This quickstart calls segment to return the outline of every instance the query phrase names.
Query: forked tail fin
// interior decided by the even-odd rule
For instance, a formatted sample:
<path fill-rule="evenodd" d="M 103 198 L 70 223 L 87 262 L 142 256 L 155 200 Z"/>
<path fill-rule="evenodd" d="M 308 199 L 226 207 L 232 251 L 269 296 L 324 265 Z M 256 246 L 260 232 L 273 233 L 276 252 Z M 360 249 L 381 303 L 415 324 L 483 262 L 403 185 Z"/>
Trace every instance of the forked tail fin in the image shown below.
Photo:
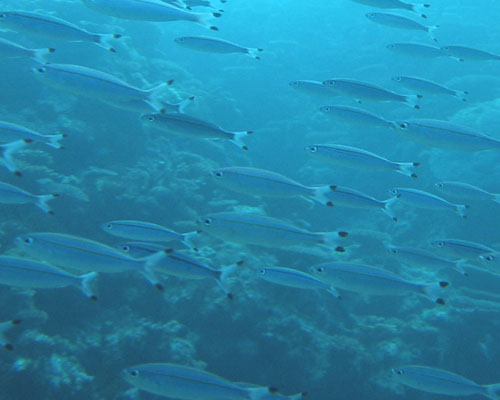
<path fill-rule="evenodd" d="M 43 48 L 41 49 L 35 49 L 34 48 L 32 57 L 38 62 L 44 64 L 48 61 L 46 61 L 46 56 L 56 51 L 55 50 L 54 48 Z"/>
<path fill-rule="evenodd" d="M 53 212 L 47 203 L 55 198 L 59 197 L 59 194 L 50 194 L 48 195 L 41 195 L 37 196 L 36 205 L 38 207 L 43 211 L 48 214 L 54 214 Z"/>
<path fill-rule="evenodd" d="M 448 287 L 449 283 L 445 281 L 439 281 L 441 282 L 430 284 L 422 285 L 420 288 L 420 293 L 421 293 L 432 301 L 436 303 L 441 305 L 445 305 L 445 301 L 442 296 L 442 289 Z"/>

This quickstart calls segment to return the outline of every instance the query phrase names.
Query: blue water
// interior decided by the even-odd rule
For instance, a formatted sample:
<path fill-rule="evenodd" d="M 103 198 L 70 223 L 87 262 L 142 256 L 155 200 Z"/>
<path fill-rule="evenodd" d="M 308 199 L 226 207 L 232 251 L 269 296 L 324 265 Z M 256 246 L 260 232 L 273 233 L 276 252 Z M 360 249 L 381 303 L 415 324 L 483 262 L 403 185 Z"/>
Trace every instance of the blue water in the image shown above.
<path fill-rule="evenodd" d="M 18 317 L 26 321 L 5 333 L 15 350 L 0 353 L 1 399 L 92 399 L 159 398 L 146 392 L 132 393 L 120 372 L 130 365 L 166 361 L 205 369 L 231 380 L 278 387 L 285 395 L 305 391 L 310 399 L 336 399 L 439 398 L 395 384 L 390 369 L 407 364 L 429 365 L 458 373 L 482 384 L 500 382 L 498 370 L 498 275 L 471 270 L 468 278 L 455 271 L 404 266 L 384 249 L 387 243 L 431 249 L 430 241 L 447 237 L 474 241 L 500 250 L 500 204 L 473 200 L 466 220 L 449 211 L 432 211 L 399 204 L 394 208 L 399 220 L 396 224 L 379 211 L 312 205 L 299 198 L 278 199 L 236 194 L 217 185 L 209 173 L 216 167 L 251 166 L 277 172 L 309 185 L 331 184 L 351 187 L 383 200 L 391 187 L 412 187 L 438 194 L 432 184 L 446 179 L 471 183 L 494 193 L 500 192 L 497 150 L 466 152 L 438 149 L 408 141 L 400 131 L 361 127 L 326 118 L 318 108 L 329 103 L 362 107 L 387 119 L 434 118 L 463 124 L 500 139 L 498 131 L 500 86 L 498 61 L 459 62 L 449 58 L 421 59 L 395 54 L 384 48 L 388 43 L 414 41 L 432 45 L 463 44 L 500 54 L 496 32 L 500 11 L 497 1 L 434 0 L 425 20 L 400 12 L 427 25 L 439 25 L 436 44 L 423 31 L 406 31 L 372 23 L 363 15 L 374 9 L 349 1 L 227 1 L 222 18 L 217 19 L 218 33 L 188 22 L 153 23 L 112 18 L 89 9 L 79 1 L 3 0 L 2 9 L 47 12 L 95 32 L 122 34 L 115 55 L 91 44 L 57 42 L 9 31 L 0 36 L 31 48 L 55 47 L 49 62 L 81 65 L 107 72 L 143 89 L 174 79 L 168 101 L 196 96 L 185 112 L 234 131 L 252 130 L 246 153 L 227 141 L 196 140 L 146 128 L 135 113 L 45 86 L 30 69 L 38 64 L 28 59 L 3 59 L 0 68 L 0 120 L 18 123 L 46 134 L 67 133 L 62 151 L 35 144 L 14 156 L 24 177 L 18 178 L 2 168 L 0 179 L 35 193 L 62 193 L 51 203 L 56 215 L 44 215 L 32 205 L 2 205 L 0 228 L 2 252 L 20 255 L 13 245 L 15 236 L 30 232 L 58 232 L 81 236 L 112 245 L 119 241 L 98 228 L 104 222 L 117 219 L 134 219 L 158 223 L 181 232 L 196 230 L 196 220 L 207 213 L 223 211 L 251 211 L 279 218 L 319 233 L 339 229 L 351 232 L 347 255 L 335 255 L 319 249 L 297 251 L 231 244 L 201 234 L 196 245 L 214 268 L 245 260 L 231 281 L 232 302 L 214 282 L 166 278 L 162 294 L 136 273 L 101 275 L 98 280 L 98 302 L 91 302 L 73 288 L 32 291 L 0 286 L 1 322 Z M 302 291 L 261 281 L 255 276 L 259 267 L 282 266 L 302 270 L 331 258 L 374 265 L 420 282 L 448 280 L 447 306 L 439 306 L 423 296 L 375 297 L 344 291 L 340 302 L 325 292 Z M 324 80 L 335 77 L 358 79 L 403 93 L 412 93 L 390 80 L 393 75 L 419 76 L 469 93 L 467 103 L 449 96 L 423 96 L 420 111 L 398 103 L 356 103 L 346 98 L 327 100 L 296 91 L 287 84 L 297 79 Z M 417 180 L 399 174 L 334 167 L 309 155 L 304 147 L 314 143 L 336 143 L 362 148 L 396 161 L 420 161 Z M 250 47 L 264 48 L 259 61 L 240 54 L 224 55 L 196 52 L 173 43 L 176 36 L 211 35 Z"/>

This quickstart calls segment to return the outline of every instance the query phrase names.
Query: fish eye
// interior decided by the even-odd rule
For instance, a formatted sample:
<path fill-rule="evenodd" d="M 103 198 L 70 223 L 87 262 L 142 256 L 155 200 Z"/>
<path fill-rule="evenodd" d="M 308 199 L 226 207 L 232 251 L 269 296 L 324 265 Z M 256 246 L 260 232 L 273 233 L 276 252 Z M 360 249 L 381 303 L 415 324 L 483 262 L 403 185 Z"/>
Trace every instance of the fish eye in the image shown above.
<path fill-rule="evenodd" d="M 288 83 L 290 84 L 288 85 L 293 86 L 298 86 L 298 82 L 296 81 L 292 81 Z"/>
<path fill-rule="evenodd" d="M 401 370 L 396 370 L 396 374 L 401 375 L 403 375 L 405 373 Z"/>
<path fill-rule="evenodd" d="M 495 256 L 493 255 L 489 255 L 487 256 L 483 256 L 483 259 L 486 261 L 493 261 L 495 260 Z"/>
<path fill-rule="evenodd" d="M 328 106 L 324 106 L 323 108 L 322 106 L 322 110 L 327 112 L 331 110 L 332 109 Z"/>
<path fill-rule="evenodd" d="M 130 373 L 131 376 L 135 377 L 139 375 L 139 371 L 137 370 L 131 370 Z"/>
<path fill-rule="evenodd" d="M 399 123 L 399 127 L 403 129 L 406 129 L 408 127 L 408 123 L 404 122 L 400 122 L 402 123 Z"/>
<path fill-rule="evenodd" d="M 3 19 L 7 17 L 7 15 L 3 13 L 1 14 L 0 15 L 0 19 Z"/>
<path fill-rule="evenodd" d="M 365 15 L 368 16 L 366 17 L 372 18 L 376 15 L 373 13 L 369 13 Z"/>
<path fill-rule="evenodd" d="M 322 267 L 317 267 L 316 270 L 318 272 L 322 272 L 320 273 L 324 272 L 324 268 Z"/>
<path fill-rule="evenodd" d="M 437 182 L 436 187 L 441 188 L 443 188 L 444 184 L 443 186 L 443 183 L 438 183 Z"/>
<path fill-rule="evenodd" d="M 28 244 L 32 244 L 34 240 L 33 239 L 32 237 L 28 237 L 24 239 L 24 243 Z"/>
<path fill-rule="evenodd" d="M 155 121 L 155 117 L 151 115 L 147 117 L 148 121 L 152 122 Z"/>
<path fill-rule="evenodd" d="M 223 175 L 224 174 L 220 171 L 217 171 L 213 174 L 217 177 L 222 177 Z"/>
<path fill-rule="evenodd" d="M 313 153 L 317 152 L 318 149 L 317 146 L 311 146 L 310 145 L 309 150 Z"/>
<path fill-rule="evenodd" d="M 390 44 L 385 47 L 389 48 L 393 48 L 397 47 L 393 44 Z"/>
<path fill-rule="evenodd" d="M 211 218 L 207 218 L 204 220 L 204 224 L 208 226 L 212 223 L 212 219 Z"/>
<path fill-rule="evenodd" d="M 399 250 L 394 248 L 391 248 L 390 251 L 392 254 L 398 254 L 399 252 Z"/>
<path fill-rule="evenodd" d="M 399 194 L 398 193 L 397 189 L 389 189 L 389 193 L 395 195 Z"/>
<path fill-rule="evenodd" d="M 397 77 L 393 77 L 393 80 L 399 82 L 401 81 L 401 77 L 399 76 L 395 76 Z"/>
<path fill-rule="evenodd" d="M 39 67 L 41 68 L 37 68 L 36 70 L 41 73 L 45 73 L 46 72 L 46 68 L 44 67 Z"/>
<path fill-rule="evenodd" d="M 121 245 L 121 249 L 123 252 L 127 252 L 127 254 L 130 250 L 130 246 L 128 245 L 123 245 L 122 247 Z"/>
<path fill-rule="evenodd" d="M 266 271 L 265 269 L 261 269 L 260 271 L 259 269 L 259 274 L 264 275 L 265 275 Z"/>
<path fill-rule="evenodd" d="M 108 223 L 105 225 L 107 229 L 112 229 L 112 227 L 113 227 L 111 223 Z"/>
<path fill-rule="evenodd" d="M 442 241 L 438 241 L 437 243 L 436 241 L 436 246 L 439 247 L 444 247 L 444 242 Z"/>

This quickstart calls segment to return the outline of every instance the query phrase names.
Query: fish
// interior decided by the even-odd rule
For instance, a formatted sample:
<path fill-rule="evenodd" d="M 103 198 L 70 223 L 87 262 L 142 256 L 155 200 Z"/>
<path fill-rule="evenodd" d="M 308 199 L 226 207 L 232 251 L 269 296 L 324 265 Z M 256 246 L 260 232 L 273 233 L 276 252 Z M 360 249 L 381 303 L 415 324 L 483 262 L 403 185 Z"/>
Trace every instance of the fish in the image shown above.
<path fill-rule="evenodd" d="M 63 270 L 44 262 L 24 258 L 0 255 L 0 284 L 21 288 L 40 289 L 46 289 L 61 288 L 71 286 L 76 286 L 88 297 L 93 300 L 97 300 L 97 298 L 91 289 L 90 284 L 97 276 L 97 272 L 92 272 L 79 276 L 71 274 Z"/>
<path fill-rule="evenodd" d="M 329 117 L 342 120 L 352 125 L 357 125 L 365 127 L 379 127 L 397 129 L 395 122 L 387 120 L 380 116 L 365 110 L 359 108 L 339 105 L 320 106 L 320 111 Z"/>
<path fill-rule="evenodd" d="M 26 204 L 30 203 L 34 204 L 44 212 L 48 214 L 55 214 L 51 209 L 47 203 L 52 200 L 60 196 L 58 194 L 36 195 L 32 194 L 27 191 L 13 185 L 4 182 L 0 182 L 0 203 L 5 204 Z"/>
<path fill-rule="evenodd" d="M 95 241 L 67 234 L 45 232 L 43 233 L 31 233 L 18 236 L 15 240 L 16 245 L 22 250 L 31 256 L 59 267 L 68 268 L 84 272 L 115 273 L 121 273 L 127 271 L 141 271 L 148 281 L 159 289 L 164 289 L 154 278 L 151 268 L 166 256 L 166 251 L 160 251 L 148 257 L 137 259 L 131 257 L 116 249 Z"/>
<path fill-rule="evenodd" d="M 467 275 L 463 268 L 463 264 L 462 260 L 450 260 L 439 256 L 429 251 L 418 248 L 396 246 L 390 245 L 388 248 L 389 253 L 402 260 L 403 263 L 413 267 L 419 268 L 426 267 L 435 268 L 439 269 L 444 268 L 449 268 L 454 269 L 465 275 Z"/>
<path fill-rule="evenodd" d="M 252 48 L 244 47 L 226 40 L 212 37 L 202 36 L 185 36 L 174 39 L 174 42 L 184 47 L 194 50 L 203 52 L 223 54 L 238 53 L 242 53 L 256 59 L 260 59 L 259 53 L 264 50 L 260 48 Z"/>
<path fill-rule="evenodd" d="M 382 211 L 394 221 L 397 221 L 397 217 L 394 214 L 391 207 L 397 201 L 397 197 L 393 197 L 383 201 L 378 200 L 359 191 L 345 187 L 333 185 L 331 185 L 329 192 L 325 193 L 326 198 L 330 200 L 331 204 L 327 203 L 327 205 L 334 206 L 341 206 L 360 209 L 379 209 Z"/>
<path fill-rule="evenodd" d="M 472 128 L 446 121 L 430 119 L 410 119 L 395 122 L 399 129 L 405 133 L 404 137 L 410 140 L 430 146 L 435 147 L 459 151 L 477 151 L 493 149 L 500 149 L 500 141 L 494 138 Z"/>
<path fill-rule="evenodd" d="M 20 140 L 23 140 L 28 143 L 34 142 L 35 143 L 43 143 L 50 147 L 58 149 L 62 149 L 63 147 L 59 142 L 68 136 L 64 134 L 44 135 L 23 126 L 4 121 L 0 121 L 0 143 L 12 142 Z"/>
<path fill-rule="evenodd" d="M 199 7 L 205 7 L 214 9 L 218 8 L 208 0 L 184 0 L 184 2 L 188 8 Z M 221 3 L 225 3 L 228 1 L 226 0 L 220 0 Z M 223 10 L 219 10 L 220 12 Z"/>
<path fill-rule="evenodd" d="M 4 347 L 7 351 L 12 351 L 14 348 L 10 341 L 6 338 L 5 333 L 14 327 L 20 324 L 21 324 L 22 320 L 20 319 L 14 319 L 6 321 L 0 323 L 0 346 Z"/>
<path fill-rule="evenodd" d="M 101 229 L 111 235 L 127 239 L 148 242 L 163 242 L 180 241 L 189 248 L 193 249 L 194 247 L 191 242 L 192 238 L 196 236 L 197 232 L 179 233 L 160 225 L 148 222 L 133 220 L 114 220 L 102 224 Z"/>
<path fill-rule="evenodd" d="M 500 194 L 491 193 L 483 189 L 473 185 L 467 183 L 455 181 L 443 181 L 434 184 L 435 187 L 441 192 L 447 195 L 463 199 L 474 200 L 490 200 L 500 204 Z"/>
<path fill-rule="evenodd" d="M 494 272 L 495 274 L 499 274 L 500 272 L 500 252 L 495 251 L 495 252 L 483 254 L 479 256 L 480 261 L 486 266 L 488 267 L 490 271 Z"/>
<path fill-rule="evenodd" d="M 392 80 L 405 86 L 413 90 L 415 90 L 421 93 L 440 95 L 449 95 L 454 96 L 463 101 L 467 101 L 466 96 L 468 95 L 468 91 L 463 91 L 451 89 L 438 83 L 428 80 L 422 78 L 406 76 L 394 76 Z"/>
<path fill-rule="evenodd" d="M 339 300 L 341 297 L 337 291 L 332 287 L 307 273 L 294 269 L 279 267 L 267 267 L 258 270 L 258 277 L 266 281 L 285 286 L 302 289 L 318 290 L 319 289 L 325 290 Z"/>
<path fill-rule="evenodd" d="M 433 41 L 438 42 L 434 35 L 434 31 L 439 28 L 439 25 L 427 26 L 420 23 L 409 18 L 400 15 L 384 13 L 371 12 L 366 14 L 366 17 L 370 20 L 376 23 L 396 28 L 410 30 L 419 30 L 427 32 L 429 36 Z"/>
<path fill-rule="evenodd" d="M 253 134 L 253 131 L 246 131 L 236 132 L 228 131 L 213 123 L 190 116 L 186 114 L 172 113 L 150 113 L 141 116 L 141 120 L 148 125 L 160 130 L 186 136 L 207 139 L 224 139 L 228 140 L 244 150 L 249 150 L 243 140 L 246 136 Z"/>
<path fill-rule="evenodd" d="M 334 144 L 314 144 L 306 147 L 310 154 L 318 155 L 332 163 L 338 165 L 358 169 L 362 169 L 368 171 L 376 170 L 383 171 L 394 171 L 406 176 L 417 178 L 417 175 L 413 172 L 416 167 L 420 166 L 420 162 L 395 162 L 365 150 L 349 146 Z"/>
<path fill-rule="evenodd" d="M 430 4 L 412 4 L 399 0 L 351 0 L 358 3 L 366 5 L 373 7 L 387 9 L 398 9 L 407 10 L 413 12 L 417 14 L 423 18 L 427 18 L 427 15 L 423 13 L 426 9 L 430 7 Z"/>
<path fill-rule="evenodd" d="M 441 48 L 447 55 L 460 61 L 464 61 L 468 60 L 473 61 L 483 61 L 500 60 L 500 55 L 494 54 L 489 52 L 474 48 L 465 46 L 455 45 L 448 45 Z"/>
<path fill-rule="evenodd" d="M 472 261 L 478 261 L 478 257 L 484 254 L 493 253 L 497 251 L 487 246 L 481 244 L 463 240 L 457 239 L 440 239 L 431 242 L 431 245 L 438 249 L 442 253 L 455 259 L 462 259 Z"/>
<path fill-rule="evenodd" d="M 433 210 L 445 210 L 449 209 L 455 212 L 463 218 L 467 218 L 466 211 L 469 207 L 468 205 L 462 205 L 454 204 L 440 197 L 430 193 L 412 188 L 393 188 L 389 189 L 389 193 L 397 197 L 396 198 L 405 203 L 416 207 Z"/>
<path fill-rule="evenodd" d="M 427 59 L 432 58 L 446 57 L 448 55 L 439 47 L 433 46 L 425 44 L 413 42 L 400 42 L 398 43 L 393 43 L 386 45 L 386 48 L 398 54 L 414 57 L 423 58 Z"/>
<path fill-rule="evenodd" d="M 457 397 L 462 396 L 481 395 L 493 400 L 499 400 L 500 384 L 480 385 L 469 379 L 454 373 L 440 369 L 426 366 L 414 365 L 410 365 L 391 370 L 397 381 L 412 388 L 426 392 Z"/>
<path fill-rule="evenodd" d="M 297 90 L 302 92 L 313 96 L 324 97 L 336 97 L 340 95 L 329 87 L 324 86 L 322 82 L 318 81 L 310 80 L 296 80 L 289 82 L 289 86 Z"/>
<path fill-rule="evenodd" d="M 32 142 L 30 139 L 21 139 L 8 143 L 0 144 L 0 163 L 4 165 L 5 168 L 11 172 L 16 176 L 22 176 L 22 174 L 19 170 L 12 156 L 17 152 L 23 148 L 28 144 Z"/>
<path fill-rule="evenodd" d="M 211 173 L 217 183 L 224 187 L 237 192 L 252 195 L 281 198 L 294 197 L 302 197 L 309 198 L 321 204 L 326 205 L 329 201 L 324 195 L 330 191 L 329 185 L 319 187 L 305 186 L 283 175 L 274 172 L 261 169 L 245 167 L 229 167 L 212 170 Z"/>
<path fill-rule="evenodd" d="M 138 389 L 161 396 L 183 400 L 267 400 L 270 393 L 275 393 L 276 389 L 265 387 L 250 387 L 246 384 L 239 384 L 231 382 L 226 379 L 202 370 L 177 364 L 163 363 L 154 363 L 131 366 L 123 370 L 122 374 L 125 380 Z"/>
<path fill-rule="evenodd" d="M 220 12 L 206 13 L 194 13 L 166 3 L 158 0 L 82 0 L 86 6 L 95 11 L 108 15 L 124 19 L 146 21 L 160 22 L 179 21 L 187 21 L 196 23 L 215 31 L 218 31 L 218 27 L 211 24 L 212 18 L 218 18 L 222 15 Z"/>
<path fill-rule="evenodd" d="M 416 95 L 402 95 L 372 84 L 352 79 L 336 78 L 323 81 L 323 85 L 332 89 L 343 95 L 351 97 L 357 101 L 366 100 L 381 102 L 401 102 L 419 110 L 420 106 L 417 103 L 422 96 L 418 94 Z"/>
<path fill-rule="evenodd" d="M 26 58 L 31 58 L 40 63 L 46 63 L 45 57 L 51 53 L 55 52 L 55 48 L 48 48 L 32 49 L 24 47 L 18 44 L 8 40 L 0 38 L 0 57 L 9 59 Z"/>
<path fill-rule="evenodd" d="M 339 262 L 331 262 L 316 265 L 309 268 L 310 272 L 319 279 L 337 288 L 362 294 L 377 296 L 405 295 L 415 293 L 422 295 L 441 305 L 445 305 L 445 301 L 441 296 L 441 289 L 446 287 L 450 284 L 445 281 L 430 283 L 419 283 L 406 280 L 397 275 L 379 268 L 362 264 Z"/>
<path fill-rule="evenodd" d="M 122 107 L 126 109 L 131 107 L 131 103 L 135 108 L 139 105 L 148 105 L 152 110 L 159 111 L 163 110 L 163 103 L 157 99 L 161 93 L 173 83 L 173 80 L 168 81 L 161 84 L 148 90 L 141 89 L 130 85 L 114 76 L 97 70 L 77 65 L 65 64 L 46 64 L 32 69 L 36 76 L 45 84 L 75 95 L 99 100 L 119 108 Z"/>
<path fill-rule="evenodd" d="M 0 11 L 0 28 L 5 28 L 37 38 L 41 37 L 46 39 L 70 42 L 88 42 L 93 43 L 111 52 L 117 52 L 108 42 L 113 39 L 118 39 L 123 35 L 119 34 L 101 34 L 90 32 L 60 18 L 45 14 L 21 11 Z"/>
<path fill-rule="evenodd" d="M 305 244 L 317 244 L 330 247 L 331 245 L 338 252 L 345 252 L 344 248 L 337 245 L 337 239 L 346 237 L 348 233 L 344 231 L 326 232 L 311 232 L 275 218 L 255 214 L 232 212 L 220 212 L 206 215 L 196 221 L 201 231 L 220 239 L 238 243 L 259 245 L 267 247 L 284 247 Z"/>

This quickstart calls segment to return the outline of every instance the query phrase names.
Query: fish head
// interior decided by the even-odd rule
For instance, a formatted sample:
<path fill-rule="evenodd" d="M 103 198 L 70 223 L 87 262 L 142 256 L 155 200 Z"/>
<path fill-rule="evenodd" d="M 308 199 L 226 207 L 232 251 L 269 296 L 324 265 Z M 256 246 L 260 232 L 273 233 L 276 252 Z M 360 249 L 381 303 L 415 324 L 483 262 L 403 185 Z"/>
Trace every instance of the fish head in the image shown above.
<path fill-rule="evenodd" d="M 407 130 L 409 126 L 409 122 L 407 121 L 396 121 L 395 124 L 396 127 L 402 130 Z"/>
<path fill-rule="evenodd" d="M 137 381 L 140 375 L 140 371 L 137 367 L 133 366 L 133 367 L 126 368 L 122 371 L 122 375 L 125 380 L 134 385 L 134 381 Z"/>
<path fill-rule="evenodd" d="M 335 79 L 328 79 L 330 80 L 326 80 L 322 82 L 322 85 L 328 87 L 334 87 L 336 84 L 337 83 Z"/>
<path fill-rule="evenodd" d="M 37 75 L 43 75 L 47 73 L 48 72 L 48 68 L 44 65 L 40 66 L 31 68 L 32 72 L 33 72 Z"/>
<path fill-rule="evenodd" d="M 377 14 L 372 12 L 370 13 L 366 13 L 365 15 L 368 19 L 372 20 L 376 19 L 377 15 Z"/>
<path fill-rule="evenodd" d="M 318 146 L 316 145 L 312 145 L 310 146 L 306 146 L 305 149 L 312 153 L 316 153 L 318 150 Z"/>
<path fill-rule="evenodd" d="M 175 38 L 174 41 L 174 42 L 178 44 L 182 44 L 185 43 L 186 39 L 185 37 L 177 37 L 179 38 Z"/>
<path fill-rule="evenodd" d="M 403 76 L 396 76 L 392 77 L 392 80 L 396 82 L 401 82 L 403 78 L 401 77 Z"/>
<path fill-rule="evenodd" d="M 500 261 L 500 253 L 488 253 L 479 256 L 480 260 L 486 265 L 495 265 L 499 263 Z"/>
<path fill-rule="evenodd" d="M 290 81 L 289 84 L 289 86 L 294 87 L 299 87 L 300 85 L 300 81 Z"/>
<path fill-rule="evenodd" d="M 395 44 L 389 44 L 385 46 L 387 47 L 385 48 L 392 50 L 393 50 L 398 46 Z"/>
<path fill-rule="evenodd" d="M 129 254 L 131 250 L 131 246 L 125 243 L 119 243 L 115 245 L 114 246 L 112 246 L 120 251 Z"/>
<path fill-rule="evenodd" d="M 206 228 L 210 227 L 213 222 L 213 218 L 209 216 L 204 216 L 206 217 L 199 218 L 196 222 L 199 228 Z"/>
<path fill-rule="evenodd" d="M 212 170 L 210 173 L 213 177 L 218 178 L 222 178 L 224 174 L 222 170 Z"/>
<path fill-rule="evenodd" d="M 397 376 L 397 375 L 401 376 L 404 375 L 404 369 L 400 368 L 398 369 L 393 369 L 391 370 L 392 374 Z"/>
<path fill-rule="evenodd" d="M 265 268 L 261 268 L 263 269 L 258 270 L 258 274 L 262 276 L 266 275 L 267 271 Z"/>
<path fill-rule="evenodd" d="M 29 234 L 25 234 L 27 235 L 21 235 L 16 237 L 15 240 L 15 244 L 20 247 L 30 247 L 34 244 L 35 240 L 35 238 Z"/>
<path fill-rule="evenodd" d="M 325 113 L 329 113 L 332 109 L 332 107 L 330 106 L 322 106 L 321 108 L 320 106 L 320 111 L 324 112 Z"/>
<path fill-rule="evenodd" d="M 432 245 L 436 247 L 441 248 L 445 247 L 445 241 L 441 240 L 439 240 L 431 242 L 431 246 Z"/>
<path fill-rule="evenodd" d="M 399 249 L 395 247 L 391 246 L 388 246 L 387 248 L 388 252 L 395 255 L 399 254 Z"/>
<path fill-rule="evenodd" d="M 140 116 L 141 121 L 152 124 L 155 123 L 155 122 L 157 118 L 156 114 L 152 114 L 154 113 L 150 114 L 144 114 Z"/>
<path fill-rule="evenodd" d="M 112 231 L 114 224 L 111 222 L 107 222 L 102 224 L 101 223 L 100 228 L 103 230 L 107 232 Z"/>
<path fill-rule="evenodd" d="M 314 275 L 320 275 L 324 274 L 325 270 L 325 267 L 322 265 L 316 265 L 311 267 L 310 266 L 309 271 Z"/>
<path fill-rule="evenodd" d="M 0 12 L 0 21 L 4 21 L 8 19 L 9 17 L 9 13 L 5 12 Z"/>
<path fill-rule="evenodd" d="M 435 183 L 434 186 L 438 189 L 442 189 L 444 187 L 444 183 L 442 182 L 437 182 L 439 183 Z"/>
<path fill-rule="evenodd" d="M 388 193 L 394 196 L 398 197 L 402 196 L 401 195 L 400 191 L 396 188 L 390 188 L 392 189 L 388 189 Z"/>

